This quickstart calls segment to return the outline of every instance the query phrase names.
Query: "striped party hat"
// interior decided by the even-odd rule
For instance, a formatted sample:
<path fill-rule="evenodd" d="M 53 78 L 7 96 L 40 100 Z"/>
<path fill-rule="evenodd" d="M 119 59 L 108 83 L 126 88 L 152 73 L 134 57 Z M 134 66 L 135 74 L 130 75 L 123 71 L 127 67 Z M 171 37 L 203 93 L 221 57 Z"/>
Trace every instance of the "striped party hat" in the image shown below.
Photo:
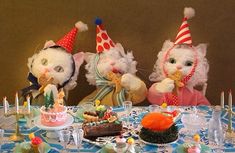
<path fill-rule="evenodd" d="M 99 18 L 98 17 L 95 21 L 96 26 L 97 24 L 96 33 L 97 33 L 96 38 L 96 47 L 97 53 L 102 53 L 103 51 L 107 51 L 112 48 L 114 47 L 114 43 L 108 35 L 107 32 L 104 27 L 102 23 L 102 20 Z"/>
<path fill-rule="evenodd" d="M 179 30 L 179 31 L 176 37 L 174 45 L 175 44 L 185 44 L 192 45 L 192 39 L 191 34 L 189 29 L 189 25 L 187 21 L 188 19 L 192 18 L 195 14 L 195 13 L 194 9 L 190 7 L 186 7 L 185 9 L 184 7 L 184 15 L 183 22 L 180 27 Z"/>

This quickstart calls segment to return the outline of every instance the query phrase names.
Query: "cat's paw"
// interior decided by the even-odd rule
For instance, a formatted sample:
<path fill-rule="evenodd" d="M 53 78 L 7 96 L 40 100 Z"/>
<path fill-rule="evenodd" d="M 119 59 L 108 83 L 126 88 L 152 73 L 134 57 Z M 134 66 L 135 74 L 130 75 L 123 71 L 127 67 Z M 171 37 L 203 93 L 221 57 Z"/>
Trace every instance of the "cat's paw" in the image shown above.
<path fill-rule="evenodd" d="M 141 80 L 135 76 L 129 73 L 122 75 L 121 81 L 121 85 L 128 90 L 138 90 L 141 86 Z"/>
<path fill-rule="evenodd" d="M 158 83 L 156 83 L 155 88 L 158 92 L 163 93 L 172 92 L 175 86 L 174 84 L 174 80 L 170 79 L 171 78 L 167 78 Z"/>

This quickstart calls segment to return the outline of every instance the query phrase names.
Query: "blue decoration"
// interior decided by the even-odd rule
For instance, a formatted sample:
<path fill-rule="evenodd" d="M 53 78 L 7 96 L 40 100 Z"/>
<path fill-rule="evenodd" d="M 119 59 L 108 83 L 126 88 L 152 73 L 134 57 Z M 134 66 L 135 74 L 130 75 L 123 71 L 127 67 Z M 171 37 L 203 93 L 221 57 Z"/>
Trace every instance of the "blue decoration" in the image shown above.
<path fill-rule="evenodd" d="M 102 23 L 102 19 L 98 18 L 95 19 L 95 24 L 97 25 L 101 25 Z"/>

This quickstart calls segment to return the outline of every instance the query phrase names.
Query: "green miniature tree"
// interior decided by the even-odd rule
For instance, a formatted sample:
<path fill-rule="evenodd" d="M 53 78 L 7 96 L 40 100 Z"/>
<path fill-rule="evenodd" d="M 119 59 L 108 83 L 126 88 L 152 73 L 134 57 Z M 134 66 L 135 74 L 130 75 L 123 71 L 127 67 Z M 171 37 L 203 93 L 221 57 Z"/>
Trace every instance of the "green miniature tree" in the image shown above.
<path fill-rule="evenodd" d="M 49 97 L 47 93 L 44 97 L 45 107 L 47 111 L 50 105 Z"/>
<path fill-rule="evenodd" d="M 54 96 L 52 90 L 50 93 L 49 100 L 50 108 L 53 108 L 54 106 Z"/>

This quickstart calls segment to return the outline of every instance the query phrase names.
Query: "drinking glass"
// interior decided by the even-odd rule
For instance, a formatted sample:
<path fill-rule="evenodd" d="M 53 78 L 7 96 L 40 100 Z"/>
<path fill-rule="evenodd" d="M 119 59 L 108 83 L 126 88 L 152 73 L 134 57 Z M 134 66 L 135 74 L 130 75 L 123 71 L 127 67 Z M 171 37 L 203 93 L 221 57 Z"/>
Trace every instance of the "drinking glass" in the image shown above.
<path fill-rule="evenodd" d="M 61 142 L 63 142 L 63 145 L 64 149 L 63 149 L 65 153 L 68 153 L 67 146 L 68 143 L 70 139 L 71 133 L 69 130 L 62 130 L 60 131 L 59 132 L 59 137 Z"/>
<path fill-rule="evenodd" d="M 76 146 L 78 150 L 79 153 L 81 146 L 82 148 L 82 143 L 84 136 L 84 131 L 80 128 L 78 129 L 76 129 L 74 130 L 72 136 L 73 134 L 74 141 Z"/>
<path fill-rule="evenodd" d="M 223 131 L 224 130 L 215 130 L 214 133 L 215 141 L 218 146 L 218 149 L 217 147 L 216 152 L 221 153 L 225 152 L 224 151 L 224 139 L 225 135 Z"/>
<path fill-rule="evenodd" d="M 157 105 L 149 105 L 149 112 L 156 112 L 160 111 L 160 107 Z"/>
<path fill-rule="evenodd" d="M 126 113 L 127 123 L 126 122 L 127 126 L 128 130 L 129 128 L 130 122 L 130 118 L 129 118 L 131 110 L 132 110 L 132 102 L 130 101 L 124 101 L 123 104 L 124 109 Z"/>
<path fill-rule="evenodd" d="M 0 129 L 0 153 L 2 152 L 2 149 L 1 148 L 3 143 L 4 131 L 3 129 Z"/>

